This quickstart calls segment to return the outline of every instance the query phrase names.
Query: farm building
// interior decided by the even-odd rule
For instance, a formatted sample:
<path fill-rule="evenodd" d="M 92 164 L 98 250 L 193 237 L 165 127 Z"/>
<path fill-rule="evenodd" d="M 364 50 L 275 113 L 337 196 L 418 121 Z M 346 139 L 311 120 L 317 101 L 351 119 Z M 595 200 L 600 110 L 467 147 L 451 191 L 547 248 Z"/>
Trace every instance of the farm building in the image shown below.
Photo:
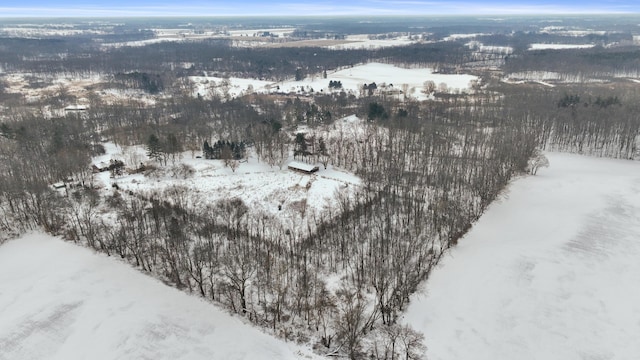
<path fill-rule="evenodd" d="M 66 184 L 63 182 L 59 182 L 52 184 L 52 187 L 55 189 L 61 189 L 66 187 Z"/>
<path fill-rule="evenodd" d="M 67 112 L 72 112 L 85 111 L 88 109 L 87 106 L 83 105 L 70 105 L 66 107 L 63 109 Z"/>
<path fill-rule="evenodd" d="M 304 173 L 310 174 L 318 171 L 320 167 L 309 164 L 295 161 L 288 163 L 288 168 L 291 170 Z"/>
<path fill-rule="evenodd" d="M 102 161 L 104 162 L 97 162 L 92 164 L 92 171 L 95 173 L 102 172 L 110 170 L 109 169 L 110 164 L 106 162 Z"/>

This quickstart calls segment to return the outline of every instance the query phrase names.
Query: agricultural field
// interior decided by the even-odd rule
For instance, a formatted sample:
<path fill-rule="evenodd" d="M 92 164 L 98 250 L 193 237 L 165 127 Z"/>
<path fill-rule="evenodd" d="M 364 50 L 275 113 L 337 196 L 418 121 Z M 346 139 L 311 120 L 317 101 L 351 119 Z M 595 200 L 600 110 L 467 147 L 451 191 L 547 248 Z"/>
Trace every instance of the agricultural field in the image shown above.
<path fill-rule="evenodd" d="M 417 294 L 403 319 L 433 337 L 428 354 L 429 359 L 493 359 L 497 357 L 516 357 L 522 359 L 578 359 L 593 357 L 622 359 L 634 356 L 640 349 L 633 335 L 640 331 L 639 294 L 632 290 L 640 278 L 636 259 L 640 250 L 638 241 L 640 200 L 637 183 L 640 173 L 636 163 L 627 161 L 599 159 L 550 152 L 548 156 L 551 166 L 535 176 L 514 181 L 446 258 L 425 285 L 425 293 Z"/>

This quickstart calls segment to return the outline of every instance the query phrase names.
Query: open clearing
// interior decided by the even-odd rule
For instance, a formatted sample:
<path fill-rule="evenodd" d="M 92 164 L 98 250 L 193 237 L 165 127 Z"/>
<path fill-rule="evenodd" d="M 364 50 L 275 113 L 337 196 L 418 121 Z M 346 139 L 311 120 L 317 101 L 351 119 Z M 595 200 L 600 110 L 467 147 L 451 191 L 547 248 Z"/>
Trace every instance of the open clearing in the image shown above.
<path fill-rule="evenodd" d="M 520 179 L 511 184 L 502 199 L 491 205 L 472 230 L 444 260 L 426 284 L 427 294 L 416 295 L 405 317 L 406 321 L 425 334 L 429 360 L 536 359 L 558 360 L 587 359 L 634 359 L 640 354 L 640 289 L 640 166 L 637 162 L 592 158 L 563 154 L 549 154 L 550 168 L 541 170 L 538 175 Z"/>
<path fill-rule="evenodd" d="M 327 209 L 333 208 L 335 212 L 339 205 L 335 201 L 336 193 L 351 197 L 360 186 L 362 181 L 358 176 L 343 169 L 328 165 L 326 169 L 322 164 L 308 160 L 320 169 L 311 175 L 290 170 L 286 165 L 295 159 L 290 155 L 278 165 L 270 166 L 264 162 L 259 162 L 251 147 L 248 157 L 241 162 L 235 171 L 225 166 L 223 160 L 211 160 L 193 157 L 185 151 L 175 165 L 169 163 L 153 173 L 146 176 L 142 174 L 124 174 L 114 179 L 108 171 L 95 174 L 95 184 L 109 192 L 115 183 L 121 189 L 143 195 L 156 195 L 168 190 L 177 189 L 184 189 L 191 203 L 200 205 L 213 204 L 220 200 L 240 198 L 254 215 L 276 217 L 280 223 L 285 224 L 303 217 L 308 213 L 318 214 Z M 107 163 L 112 159 L 119 159 L 134 167 L 142 161 L 149 161 L 144 146 L 134 146 L 124 149 L 111 143 L 105 143 L 106 154 L 93 159 L 94 164 Z M 359 136 L 365 130 L 365 123 L 353 115 L 336 121 L 330 130 L 320 133 L 329 141 L 333 137 L 343 134 L 347 136 Z M 192 174 L 184 177 L 178 170 L 185 165 L 192 170 Z"/>
<path fill-rule="evenodd" d="M 399 91 L 403 90 L 404 84 L 409 96 L 418 100 L 426 100 L 430 96 L 423 93 L 425 81 L 433 81 L 436 86 L 441 86 L 450 90 L 466 90 L 470 89 L 472 82 L 479 80 L 476 76 L 464 74 L 444 74 L 434 73 L 432 69 L 426 68 L 402 68 L 390 64 L 370 63 L 340 70 L 333 73 L 329 73 L 326 79 L 320 77 L 312 78 L 307 78 L 301 81 L 289 81 L 278 84 L 281 90 L 295 92 L 297 88 L 312 88 L 317 91 L 321 89 L 328 90 L 329 80 L 340 81 L 344 90 L 359 94 L 364 84 L 376 83 L 378 87 L 385 85 Z"/>
<path fill-rule="evenodd" d="M 1 360 L 26 359 L 120 359 L 248 359 L 315 359 L 310 351 L 276 339 L 239 320 L 198 298 L 183 293 L 133 269 L 129 265 L 47 235 L 31 234 L 0 246 L 0 353 Z"/>
<path fill-rule="evenodd" d="M 469 91 L 474 83 L 480 81 L 477 76 L 466 74 L 445 74 L 435 73 L 431 68 L 404 68 L 389 64 L 377 63 L 368 63 L 342 69 L 327 74 L 327 79 L 320 76 L 311 76 L 299 81 L 270 82 L 253 79 L 245 79 L 232 77 L 227 79 L 210 76 L 195 76 L 189 77 L 195 86 L 194 95 L 206 95 L 212 92 L 222 95 L 225 91 L 232 96 L 238 96 L 243 93 L 257 92 L 262 93 L 280 92 L 293 93 L 344 91 L 358 96 L 362 93 L 363 85 L 375 83 L 381 92 L 394 93 L 404 97 L 406 92 L 406 96 L 421 101 L 430 98 L 430 94 L 424 94 L 424 83 L 431 80 L 440 90 L 459 91 Z M 329 88 L 329 81 L 341 81 L 342 89 L 333 90 Z"/>

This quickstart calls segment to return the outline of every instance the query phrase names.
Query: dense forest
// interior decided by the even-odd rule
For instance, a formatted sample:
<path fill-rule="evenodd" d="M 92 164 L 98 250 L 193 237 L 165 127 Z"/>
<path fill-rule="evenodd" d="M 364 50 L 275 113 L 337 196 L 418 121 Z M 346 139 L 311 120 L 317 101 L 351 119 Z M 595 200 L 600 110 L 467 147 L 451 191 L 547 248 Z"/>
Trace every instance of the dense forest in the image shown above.
<path fill-rule="evenodd" d="M 124 260 L 176 287 L 211 300 L 284 339 L 312 344 L 318 353 L 360 359 L 422 358 L 425 343 L 422 335 L 396 321 L 448 248 L 454 246 L 514 177 L 544 165 L 540 150 L 563 151 L 633 160 L 640 130 L 640 94 L 633 83 L 587 83 L 550 87 L 533 84 L 510 84 L 496 81 L 494 71 L 474 70 L 487 84 L 471 93 L 450 93 L 432 88 L 433 100 L 421 101 L 364 90 L 361 97 L 341 91 L 303 96 L 252 94 L 237 98 L 193 96 L 186 77 L 208 72 L 249 78 L 278 80 L 321 75 L 323 71 L 374 61 L 410 66 L 425 66 L 460 71 L 475 59 L 473 49 L 460 42 L 436 42 L 369 50 L 331 50 L 324 48 L 237 48 L 225 40 L 156 44 L 100 50 L 87 37 L 50 39 L 0 38 L 0 66 L 5 73 L 24 72 L 34 74 L 31 87 L 56 74 L 101 74 L 109 81 L 91 86 L 139 90 L 156 98 L 153 103 L 114 103 L 92 96 L 87 111 L 45 116 L 42 109 L 49 105 L 68 106 L 78 100 L 64 88 L 35 100 L 8 92 L 6 80 L 0 87 L 1 110 L 0 131 L 0 229 L 8 238 L 36 227 Z M 128 164 L 129 170 L 151 176 L 160 169 L 171 169 L 176 177 L 191 177 L 194 170 L 179 162 L 180 153 L 188 151 L 208 159 L 223 159 L 230 168 L 249 155 L 276 167 L 289 157 L 340 168 L 360 176 L 363 184 L 353 193 L 335 194 L 336 209 L 310 213 L 302 203 L 296 216 L 285 222 L 269 214 L 256 213 L 238 197 L 210 203 L 197 202 L 186 188 L 175 186 L 160 192 L 137 192 L 94 188 L 91 157 L 104 153 L 104 141 L 120 145 L 145 145 L 150 162 Z M 548 35 L 523 34 L 504 40 L 504 33 L 485 41 L 516 48 L 505 60 L 504 72 L 535 71 L 608 75 L 621 70 L 631 73 L 640 71 L 635 47 L 595 48 L 558 52 L 518 50 L 517 41 L 536 42 Z M 335 122 L 353 113 L 365 121 L 358 136 L 331 131 Z M 112 177 L 122 176 L 124 163 L 111 163 Z M 62 191 L 53 189 L 51 185 L 63 181 L 73 184 Z M 124 37 L 142 39 L 152 36 L 145 32 Z M 297 131 L 302 125 L 312 131 Z"/>

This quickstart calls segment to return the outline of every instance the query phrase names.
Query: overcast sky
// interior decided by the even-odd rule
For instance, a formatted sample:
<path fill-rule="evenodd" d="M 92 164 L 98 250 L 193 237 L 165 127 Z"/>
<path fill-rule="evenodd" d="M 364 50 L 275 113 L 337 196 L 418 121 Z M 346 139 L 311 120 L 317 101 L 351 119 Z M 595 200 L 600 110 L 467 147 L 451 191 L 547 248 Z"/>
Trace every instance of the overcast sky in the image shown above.
<path fill-rule="evenodd" d="M 395 15 L 486 14 L 612 13 L 640 13 L 640 0 L 465 0 L 458 1 L 436 0 L 339 0 L 323 1 L 301 0 L 273 0 L 269 1 L 247 0 L 206 1 L 202 0 L 65 0 L 0 0 L 0 17 L 33 16 L 160 16 L 231 16 L 254 15 L 308 16 L 319 15 Z"/>

